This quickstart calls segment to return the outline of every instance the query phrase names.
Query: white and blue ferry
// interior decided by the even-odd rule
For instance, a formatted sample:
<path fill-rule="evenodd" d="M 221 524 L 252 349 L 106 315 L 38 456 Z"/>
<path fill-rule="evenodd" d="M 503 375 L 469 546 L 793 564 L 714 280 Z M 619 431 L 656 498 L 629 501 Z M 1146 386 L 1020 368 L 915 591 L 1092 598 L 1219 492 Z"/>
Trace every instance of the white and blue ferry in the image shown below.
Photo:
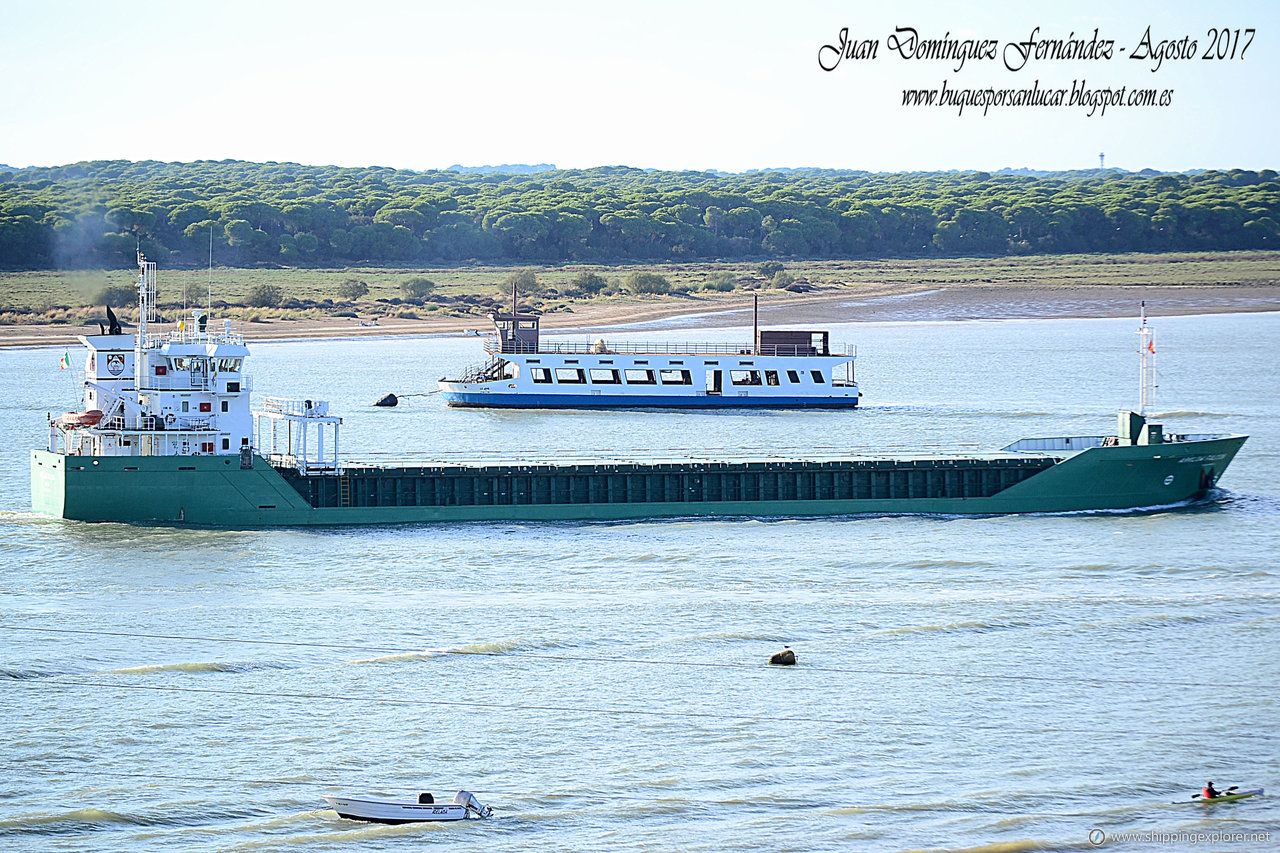
<path fill-rule="evenodd" d="M 489 360 L 468 369 L 458 378 L 439 380 L 439 391 L 450 407 L 565 408 L 660 407 L 852 408 L 860 401 L 855 378 L 856 353 L 851 346 L 831 346 L 827 331 L 791 330 L 757 330 L 751 343 L 703 343 L 613 342 L 601 338 L 592 343 L 541 342 L 539 336 L 539 315 L 518 312 L 490 314 L 496 331 L 483 344 Z"/>

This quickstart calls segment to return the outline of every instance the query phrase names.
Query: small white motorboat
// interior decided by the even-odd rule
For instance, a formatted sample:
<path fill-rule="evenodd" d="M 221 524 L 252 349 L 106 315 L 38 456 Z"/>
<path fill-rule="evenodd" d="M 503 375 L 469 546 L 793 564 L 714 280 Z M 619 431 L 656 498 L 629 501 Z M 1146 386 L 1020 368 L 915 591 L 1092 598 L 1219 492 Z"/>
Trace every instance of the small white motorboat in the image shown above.
<path fill-rule="evenodd" d="M 492 814 L 492 809 L 482 804 L 468 791 L 458 791 L 451 803 L 437 803 L 429 792 L 421 793 L 416 803 L 337 796 L 327 796 L 323 797 L 340 817 L 353 820 L 392 824 L 428 821 L 452 821 L 476 818 L 489 818 Z"/>

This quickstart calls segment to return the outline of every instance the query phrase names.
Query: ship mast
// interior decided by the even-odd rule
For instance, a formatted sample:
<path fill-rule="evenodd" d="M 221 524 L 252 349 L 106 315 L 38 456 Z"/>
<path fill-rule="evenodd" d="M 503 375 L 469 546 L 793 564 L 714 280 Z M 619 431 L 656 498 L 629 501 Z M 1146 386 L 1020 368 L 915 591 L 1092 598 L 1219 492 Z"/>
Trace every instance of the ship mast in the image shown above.
<path fill-rule="evenodd" d="M 1156 372 L 1154 339 L 1155 335 L 1154 329 L 1146 324 L 1145 300 L 1141 304 L 1141 324 L 1137 331 L 1140 341 L 1140 370 L 1139 401 L 1138 414 L 1145 416 L 1149 407 L 1154 405 L 1156 388 Z"/>
<path fill-rule="evenodd" d="M 157 318 L 156 262 L 147 261 L 142 253 L 138 250 L 137 259 L 139 270 L 139 300 L 138 345 L 142 345 L 146 336 L 149 323 L 155 322 Z"/>

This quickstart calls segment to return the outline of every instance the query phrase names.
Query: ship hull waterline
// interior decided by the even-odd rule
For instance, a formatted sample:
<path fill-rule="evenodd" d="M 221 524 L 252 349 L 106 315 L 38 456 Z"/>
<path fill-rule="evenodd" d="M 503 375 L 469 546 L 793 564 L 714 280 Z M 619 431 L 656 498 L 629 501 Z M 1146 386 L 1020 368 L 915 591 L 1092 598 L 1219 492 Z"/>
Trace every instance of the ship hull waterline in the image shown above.
<path fill-rule="evenodd" d="M 759 410 L 782 409 L 856 409 L 860 399 L 857 395 L 846 397 L 785 397 L 687 396 L 602 395 L 594 396 L 575 394 L 506 394 L 483 392 L 440 391 L 446 405 L 456 408 L 569 409 L 746 409 Z"/>
<path fill-rule="evenodd" d="M 233 528 L 394 524 L 431 522 L 620 520 L 671 517 L 809 517 L 851 515 L 988 515 L 1138 510 L 1184 504 L 1203 499 L 1245 442 L 1246 436 L 1226 436 L 1211 439 L 1163 444 L 1090 448 L 1060 460 L 1030 460 L 1046 466 L 1013 484 L 985 496 L 960 497 L 923 494 L 885 497 L 825 497 L 813 495 L 728 500 L 684 499 L 700 490 L 675 491 L 666 499 L 640 501 L 581 499 L 523 503 L 504 488 L 503 478 L 525 476 L 529 468 L 483 468 L 496 486 L 488 502 L 441 505 L 355 505 L 313 506 L 286 476 L 258 455 L 244 468 L 240 456 L 155 457 L 108 457 L 66 456 L 42 450 L 31 451 L 32 510 L 44 516 L 91 522 L 154 523 L 182 526 Z M 677 471 L 662 469 L 671 476 L 700 478 L 715 467 L 711 464 L 683 462 Z M 894 463 L 890 471 L 911 471 L 909 463 Z"/>

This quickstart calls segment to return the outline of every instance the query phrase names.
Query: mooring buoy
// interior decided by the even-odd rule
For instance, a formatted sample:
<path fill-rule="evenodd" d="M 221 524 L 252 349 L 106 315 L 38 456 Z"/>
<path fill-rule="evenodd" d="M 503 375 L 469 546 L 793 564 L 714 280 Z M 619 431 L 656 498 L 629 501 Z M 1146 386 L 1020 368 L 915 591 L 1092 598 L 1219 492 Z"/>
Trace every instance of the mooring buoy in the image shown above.
<path fill-rule="evenodd" d="M 770 665 L 791 666 L 796 664 L 796 657 L 794 651 L 788 646 L 784 646 L 783 650 L 772 655 L 769 660 Z"/>

